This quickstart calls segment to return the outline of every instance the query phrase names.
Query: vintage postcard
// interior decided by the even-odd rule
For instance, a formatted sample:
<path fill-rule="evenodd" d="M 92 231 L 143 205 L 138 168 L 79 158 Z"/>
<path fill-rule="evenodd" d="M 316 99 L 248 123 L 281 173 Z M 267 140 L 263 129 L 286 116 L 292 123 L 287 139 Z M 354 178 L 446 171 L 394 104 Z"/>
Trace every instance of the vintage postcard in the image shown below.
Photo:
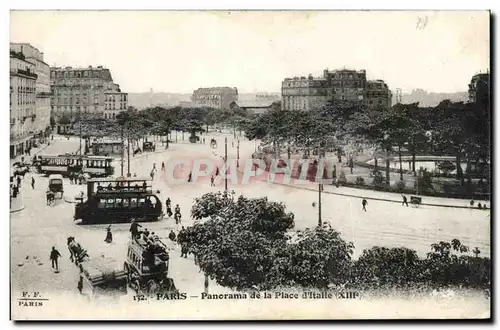
<path fill-rule="evenodd" d="M 490 319 L 491 251 L 490 11 L 104 11 L 10 11 L 10 247 L 11 319 L 16 320 L 249 320 Z"/>

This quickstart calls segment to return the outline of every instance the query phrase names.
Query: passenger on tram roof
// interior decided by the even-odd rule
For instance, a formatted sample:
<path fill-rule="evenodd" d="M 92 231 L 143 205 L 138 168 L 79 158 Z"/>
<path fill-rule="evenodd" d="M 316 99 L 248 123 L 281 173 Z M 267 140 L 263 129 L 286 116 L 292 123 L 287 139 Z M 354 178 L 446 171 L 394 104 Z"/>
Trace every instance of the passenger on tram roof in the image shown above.
<path fill-rule="evenodd" d="M 146 181 L 144 181 L 142 186 L 145 190 L 147 188 L 147 184 Z"/>

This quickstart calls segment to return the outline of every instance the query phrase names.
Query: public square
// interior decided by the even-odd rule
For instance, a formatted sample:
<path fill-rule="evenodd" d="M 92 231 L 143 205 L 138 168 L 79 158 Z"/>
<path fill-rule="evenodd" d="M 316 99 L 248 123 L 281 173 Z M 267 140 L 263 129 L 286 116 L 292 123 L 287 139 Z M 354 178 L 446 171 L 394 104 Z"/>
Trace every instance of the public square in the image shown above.
<path fill-rule="evenodd" d="M 45 198 L 48 178 L 38 174 L 29 173 L 22 182 L 23 210 L 11 214 L 11 263 L 12 299 L 18 298 L 20 292 L 33 290 L 50 294 L 74 294 L 76 299 L 83 299 L 77 292 L 78 268 L 70 262 L 66 242 L 67 237 L 72 236 L 89 252 L 90 257 L 103 255 L 114 258 L 119 268 L 123 264 L 130 235 L 129 224 L 112 224 L 113 244 L 104 243 L 106 225 L 79 225 L 73 222 L 74 198 L 80 191 L 85 191 L 85 185 L 71 185 L 68 179 L 64 180 L 65 198 L 57 201 L 55 206 L 47 206 Z M 387 193 L 370 192 L 349 188 L 326 187 L 322 197 L 322 218 L 342 234 L 343 238 L 355 243 L 354 259 L 364 250 L 373 246 L 397 247 L 402 246 L 414 249 L 422 256 L 429 252 L 431 244 L 456 238 L 468 246 L 480 248 L 482 256 L 490 256 L 490 211 L 462 208 L 425 206 L 407 207 L 395 202 L 373 200 L 369 197 L 387 197 Z M 210 133 L 202 136 L 207 140 L 212 137 L 219 141 L 215 150 L 206 143 L 191 144 L 187 140 L 171 144 L 167 150 L 157 141 L 157 152 L 131 156 L 130 170 L 138 176 L 148 176 L 154 163 L 159 171 L 153 182 L 153 189 L 160 191 L 159 198 L 163 203 L 168 196 L 172 201 L 172 205 L 179 204 L 183 215 L 182 226 L 190 226 L 193 222 L 189 215 L 194 198 L 208 192 L 224 191 L 224 181 L 218 180 L 215 187 L 211 187 L 207 179 L 175 186 L 167 184 L 166 173 L 160 170 L 160 164 L 180 155 L 187 157 L 200 157 L 217 159 L 224 154 L 224 137 L 228 136 L 228 159 L 236 159 L 236 147 L 231 144 L 232 134 Z M 228 190 L 234 190 L 236 196 L 259 197 L 267 196 L 271 201 L 280 201 L 285 203 L 287 210 L 295 214 L 295 230 L 315 227 L 319 210 L 311 205 L 318 200 L 318 192 L 301 186 L 290 187 L 258 180 L 245 185 L 228 183 Z M 180 248 L 169 242 L 171 256 L 169 272 L 180 292 L 195 294 L 203 292 L 204 276 L 195 265 L 191 255 L 187 258 L 180 258 Z M 78 138 L 67 139 L 58 136 L 43 150 L 42 154 L 61 154 L 74 151 L 79 147 Z M 142 223 L 143 227 L 159 235 L 166 242 L 169 230 L 180 230 L 172 218 L 150 223 Z M 240 141 L 240 159 L 249 158 L 255 147 L 255 142 L 238 137 Z M 60 273 L 54 273 L 50 265 L 49 254 L 53 245 L 63 254 L 59 263 Z M 432 203 L 465 206 L 467 201 L 433 198 Z M 223 293 L 232 291 L 210 281 L 209 292 Z M 361 210 L 361 196 L 368 198 L 367 213 Z M 114 161 L 115 176 L 120 176 L 120 158 Z M 358 193 L 360 197 L 346 197 L 327 193 L 331 192 L 353 194 Z M 35 178 L 35 189 L 30 188 L 31 176 Z M 396 193 L 394 199 L 400 198 Z M 125 173 L 127 168 L 125 157 Z"/>

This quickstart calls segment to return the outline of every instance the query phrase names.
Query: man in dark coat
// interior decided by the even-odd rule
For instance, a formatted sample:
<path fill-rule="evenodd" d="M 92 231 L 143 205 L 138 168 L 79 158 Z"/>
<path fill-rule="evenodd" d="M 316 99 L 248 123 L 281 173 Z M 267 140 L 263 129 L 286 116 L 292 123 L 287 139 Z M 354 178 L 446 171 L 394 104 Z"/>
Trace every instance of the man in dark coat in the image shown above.
<path fill-rule="evenodd" d="M 52 268 L 55 268 L 56 271 L 58 271 L 58 258 L 62 256 L 61 255 L 58 250 L 55 249 L 55 247 L 52 247 L 52 249 L 50 253 L 50 259 L 52 264 Z"/>
<path fill-rule="evenodd" d="M 130 229 L 130 233 L 131 231 L 132 238 L 138 238 L 140 237 L 140 233 L 138 228 L 141 227 L 142 229 L 142 227 L 136 220 L 132 220 L 132 223 Z"/>

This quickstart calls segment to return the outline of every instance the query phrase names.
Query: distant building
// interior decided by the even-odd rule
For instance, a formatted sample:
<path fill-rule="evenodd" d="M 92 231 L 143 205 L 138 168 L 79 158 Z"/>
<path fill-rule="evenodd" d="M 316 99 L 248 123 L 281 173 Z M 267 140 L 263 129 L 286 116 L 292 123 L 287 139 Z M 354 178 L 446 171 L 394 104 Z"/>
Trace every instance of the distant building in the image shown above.
<path fill-rule="evenodd" d="M 35 133 L 36 107 L 36 83 L 38 76 L 35 72 L 36 65 L 29 61 L 22 53 L 12 50 L 10 52 L 10 158 L 13 158 L 24 153 L 30 147 L 31 139 Z"/>
<path fill-rule="evenodd" d="M 74 68 L 70 67 L 62 68 L 51 68 L 51 84 L 52 94 L 51 105 L 53 116 L 60 118 L 63 114 L 74 120 L 81 114 L 91 114 L 108 118 L 114 118 L 119 112 L 127 109 L 128 100 L 127 93 L 121 92 L 119 85 L 114 83 L 111 74 L 110 70 L 100 66 L 94 67 L 90 66 L 87 68 Z"/>
<path fill-rule="evenodd" d="M 10 50 L 24 55 L 25 60 L 33 64 L 35 72 L 37 76 L 35 90 L 36 95 L 35 102 L 35 117 L 29 130 L 33 134 L 33 138 L 41 138 L 48 135 L 50 132 L 50 81 L 50 68 L 48 64 L 44 62 L 44 54 L 38 49 L 27 43 L 10 43 Z"/>
<path fill-rule="evenodd" d="M 277 101 L 281 100 L 281 96 L 279 94 L 271 93 L 256 93 L 255 98 L 256 101 Z"/>
<path fill-rule="evenodd" d="M 116 115 L 123 111 L 127 110 L 128 106 L 128 93 L 122 93 L 118 85 L 112 87 L 112 89 L 105 92 L 104 94 L 105 98 L 104 115 L 104 119 L 115 119 Z"/>
<path fill-rule="evenodd" d="M 194 91 L 192 97 L 192 102 L 194 106 L 203 107 L 210 107 L 220 109 L 228 109 L 231 103 L 238 100 L 238 92 L 237 88 L 223 87 L 213 87 L 211 88 L 200 88 Z"/>
<path fill-rule="evenodd" d="M 275 101 L 268 101 L 262 100 L 260 101 L 235 101 L 230 104 L 230 109 L 234 111 L 236 109 L 240 109 L 255 113 L 264 113 L 272 109 L 272 106 Z"/>
<path fill-rule="evenodd" d="M 365 105 L 370 108 L 380 106 L 380 107 L 389 108 L 392 106 L 392 93 L 389 89 L 386 83 L 382 80 L 370 80 L 366 82 L 366 87 L 364 93 L 364 97 Z"/>
<path fill-rule="evenodd" d="M 386 107 L 390 107 L 392 102 L 391 99 L 392 95 L 387 85 L 381 80 L 367 81 L 365 69 L 359 71 L 353 70 L 344 69 L 330 71 L 324 70 L 323 77 L 314 77 L 311 75 L 304 77 L 285 78 L 282 84 L 282 110 L 309 110 L 319 108 L 334 100 L 344 100 L 363 103 L 368 107 L 382 106 Z"/>
<path fill-rule="evenodd" d="M 480 73 L 473 76 L 469 85 L 468 94 L 469 102 L 479 104 L 489 105 L 490 89 L 490 73 Z"/>

